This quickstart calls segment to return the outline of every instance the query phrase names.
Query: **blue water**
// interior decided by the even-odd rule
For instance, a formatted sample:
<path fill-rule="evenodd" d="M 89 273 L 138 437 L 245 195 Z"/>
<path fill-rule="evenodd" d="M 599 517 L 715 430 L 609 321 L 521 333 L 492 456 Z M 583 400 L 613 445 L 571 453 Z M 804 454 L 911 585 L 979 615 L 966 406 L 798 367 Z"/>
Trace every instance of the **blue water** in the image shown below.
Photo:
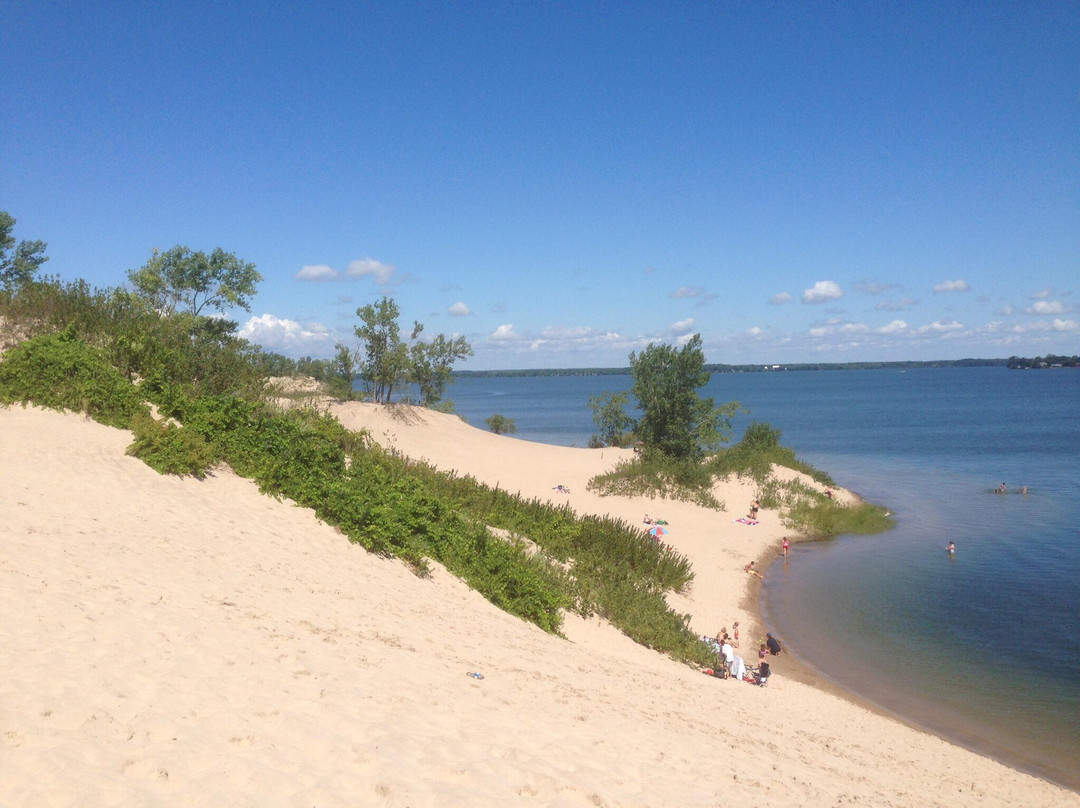
<path fill-rule="evenodd" d="M 788 562 L 779 561 L 767 572 L 763 607 L 770 626 L 796 654 L 841 685 L 912 722 L 1075 789 L 1080 789 L 1080 375 L 1073 370 L 1011 371 L 1004 368 L 930 368 L 924 369 L 716 374 L 702 392 L 720 403 L 737 399 L 750 413 L 735 420 L 736 438 L 751 420 L 763 420 L 782 430 L 783 442 L 845 487 L 893 510 L 897 528 L 872 537 L 846 537 L 795 546 Z M 594 429 L 588 396 L 631 388 L 626 376 L 458 378 L 449 392 L 458 412 L 476 427 L 495 412 L 515 420 L 516 437 L 559 445 L 585 446 Z M 943 548 L 951 540 L 958 548 L 951 559 Z M 1011 493 L 992 493 L 1003 480 Z"/>

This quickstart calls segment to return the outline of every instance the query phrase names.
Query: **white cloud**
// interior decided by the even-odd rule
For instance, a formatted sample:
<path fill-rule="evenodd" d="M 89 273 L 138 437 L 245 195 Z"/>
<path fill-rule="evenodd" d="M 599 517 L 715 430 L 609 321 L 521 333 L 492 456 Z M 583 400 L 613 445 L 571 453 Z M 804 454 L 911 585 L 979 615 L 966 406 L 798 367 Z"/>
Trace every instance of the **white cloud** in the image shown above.
<path fill-rule="evenodd" d="M 958 279 L 956 280 L 949 280 L 934 286 L 933 289 L 934 293 L 963 292 L 969 291 L 969 286 L 965 280 Z"/>
<path fill-rule="evenodd" d="M 922 326 L 917 329 L 917 333 L 922 334 L 940 333 L 939 334 L 951 333 L 962 330 L 964 327 L 961 323 L 954 321 L 942 322 L 938 320 L 933 323 Z"/>
<path fill-rule="evenodd" d="M 1039 300 L 1030 307 L 1026 308 L 1026 313 L 1037 315 L 1058 315 L 1066 313 L 1068 310 L 1066 306 L 1059 301 L 1055 301 Z"/>
<path fill-rule="evenodd" d="M 832 329 L 830 328 L 819 327 L 810 329 L 809 333 L 811 337 L 819 338 L 827 335 L 831 333 Z"/>
<path fill-rule="evenodd" d="M 994 313 L 1000 316 L 1011 316 L 1015 311 L 1014 307 L 1010 304 L 1006 304 L 1000 309 Z"/>
<path fill-rule="evenodd" d="M 448 312 L 451 316 L 467 316 L 471 314 L 469 307 L 464 302 L 458 301 L 453 304 L 449 307 Z"/>
<path fill-rule="evenodd" d="M 349 277 L 361 277 L 372 276 L 378 285 L 386 285 L 391 282 L 397 269 L 392 265 L 370 258 L 353 260 L 348 266 L 346 273 Z"/>
<path fill-rule="evenodd" d="M 689 318 L 673 323 L 670 327 L 671 332 L 679 334 L 685 334 L 693 329 L 695 322 L 693 318 Z"/>
<path fill-rule="evenodd" d="M 504 324 L 497 327 L 496 330 L 489 335 L 488 339 L 494 341 L 508 341 L 515 340 L 519 338 L 515 332 L 512 324 Z"/>
<path fill-rule="evenodd" d="M 1053 289 L 1047 289 L 1036 292 L 1031 295 L 1031 299 L 1038 300 L 1045 300 L 1053 295 Z"/>
<path fill-rule="evenodd" d="M 840 327 L 841 333 L 850 334 L 867 332 L 869 329 L 867 325 L 859 323 L 846 323 Z"/>
<path fill-rule="evenodd" d="M 676 345 L 682 347 L 689 343 L 693 339 L 695 335 L 687 333 L 688 334 L 683 334 L 677 337 L 675 341 Z"/>
<path fill-rule="evenodd" d="M 669 294 L 670 298 L 677 299 L 696 298 L 704 294 L 704 287 L 692 287 L 682 286 L 677 290 Z"/>
<path fill-rule="evenodd" d="M 317 355 L 332 348 L 333 340 L 327 328 L 320 323 L 312 323 L 305 326 L 293 320 L 279 318 L 272 314 L 267 313 L 260 316 L 252 317 L 239 329 L 238 336 L 261 346 L 266 350 L 297 356 L 308 354 Z"/>
<path fill-rule="evenodd" d="M 748 336 L 753 337 L 759 337 L 764 336 L 766 332 L 762 328 L 755 326 L 750 328 L 745 332 Z"/>
<path fill-rule="evenodd" d="M 881 301 L 875 305 L 875 310 L 893 312 L 906 310 L 917 304 L 919 301 L 913 298 L 905 298 L 898 301 Z"/>
<path fill-rule="evenodd" d="M 589 344 L 608 343 L 621 340 L 621 336 L 617 332 L 601 331 L 586 327 L 578 326 L 573 327 L 559 326 L 547 326 L 541 332 L 541 342 L 569 344 Z"/>
<path fill-rule="evenodd" d="M 1072 320 L 1054 319 L 1052 322 L 1052 326 L 1053 330 L 1058 331 L 1073 332 L 1080 331 L 1080 321 Z"/>
<path fill-rule="evenodd" d="M 325 265 L 305 265 L 294 277 L 299 280 L 310 281 L 322 281 L 336 279 L 339 274 L 332 268 Z"/>
<path fill-rule="evenodd" d="M 768 299 L 768 303 L 771 305 L 784 305 L 792 300 L 792 295 L 786 291 L 774 295 Z"/>
<path fill-rule="evenodd" d="M 810 289 L 804 290 L 802 302 L 809 304 L 818 304 L 839 299 L 844 295 L 839 286 L 834 281 L 819 281 Z"/>
<path fill-rule="evenodd" d="M 909 328 L 906 322 L 898 319 L 893 321 L 886 325 L 876 329 L 877 333 L 884 334 L 896 334 L 906 332 Z"/>

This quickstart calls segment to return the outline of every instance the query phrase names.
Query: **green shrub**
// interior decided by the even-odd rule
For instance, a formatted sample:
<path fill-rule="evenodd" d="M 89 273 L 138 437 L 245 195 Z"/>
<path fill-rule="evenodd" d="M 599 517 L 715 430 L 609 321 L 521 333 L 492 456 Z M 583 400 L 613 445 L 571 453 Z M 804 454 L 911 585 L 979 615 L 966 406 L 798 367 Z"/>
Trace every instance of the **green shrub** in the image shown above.
<path fill-rule="evenodd" d="M 587 484 L 588 490 L 607 495 L 665 497 L 687 501 L 716 510 L 724 510 L 724 504 L 716 499 L 712 492 L 713 476 L 710 468 L 693 459 L 675 459 L 657 452 L 646 452 L 632 459 L 621 461 L 612 471 L 593 477 Z"/>
<path fill-rule="evenodd" d="M 90 346 L 75 337 L 71 328 L 61 333 L 48 334 L 27 340 L 8 351 L 0 365 L 0 401 L 7 403 L 33 403 L 46 408 L 82 412 L 100 423 L 120 428 L 127 428 L 135 414 L 146 410 L 140 395 L 130 381 L 108 363 L 102 350 Z"/>
<path fill-rule="evenodd" d="M 495 414 L 485 419 L 485 423 L 491 431 L 498 435 L 508 434 L 512 434 L 516 432 L 516 427 L 515 423 L 512 419 L 500 414 Z"/>
<path fill-rule="evenodd" d="M 782 434 L 780 430 L 764 422 L 753 422 L 747 428 L 741 441 L 733 446 L 721 450 L 711 456 L 707 464 L 711 473 L 719 477 L 725 477 L 733 474 L 750 478 L 763 485 L 769 479 L 773 464 L 797 470 L 824 485 L 836 485 L 829 475 L 798 459 L 793 450 L 780 444 Z"/>
<path fill-rule="evenodd" d="M 784 515 L 784 524 L 790 528 L 810 536 L 823 537 L 850 534 L 864 535 L 887 531 L 895 525 L 888 510 L 880 506 L 862 502 L 853 506 L 842 506 L 830 500 L 819 502 L 800 500 Z"/>
<path fill-rule="evenodd" d="M 148 414 L 139 413 L 133 418 L 131 426 L 136 440 L 127 448 L 127 454 L 138 458 L 160 473 L 182 476 L 189 475 L 202 479 L 211 466 L 218 460 L 214 452 L 204 437 L 193 430 L 182 428 L 173 423 L 156 421 Z"/>

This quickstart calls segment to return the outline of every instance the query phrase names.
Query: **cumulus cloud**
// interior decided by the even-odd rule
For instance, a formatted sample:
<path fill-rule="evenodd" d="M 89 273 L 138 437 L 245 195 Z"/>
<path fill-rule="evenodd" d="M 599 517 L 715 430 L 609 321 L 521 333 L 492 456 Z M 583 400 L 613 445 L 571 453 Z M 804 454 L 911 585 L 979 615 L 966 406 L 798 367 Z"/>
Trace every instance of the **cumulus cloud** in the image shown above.
<path fill-rule="evenodd" d="M 693 329 L 695 322 L 693 318 L 689 318 L 673 323 L 670 327 L 671 332 L 679 334 L 685 334 Z"/>
<path fill-rule="evenodd" d="M 471 314 L 469 307 L 464 302 L 458 301 L 453 304 L 449 307 L 448 312 L 451 316 L 467 316 Z"/>
<path fill-rule="evenodd" d="M 862 333 L 866 332 L 870 329 L 867 325 L 859 323 L 845 323 L 840 328 L 841 333 L 850 334 Z"/>
<path fill-rule="evenodd" d="M 949 280 L 934 286 L 933 289 L 934 293 L 965 292 L 970 290 L 968 283 L 964 280 L 958 279 L 956 280 Z"/>
<path fill-rule="evenodd" d="M 1025 313 L 1037 315 L 1058 315 L 1066 313 L 1068 309 L 1064 304 L 1059 301 L 1038 300 L 1032 306 L 1027 308 Z"/>
<path fill-rule="evenodd" d="M 293 320 L 279 318 L 272 314 L 267 313 L 260 316 L 251 317 L 239 330 L 237 335 L 268 350 L 288 355 L 314 355 L 330 349 L 333 345 L 333 340 L 327 328 L 320 323 L 312 323 L 305 326 Z"/>
<path fill-rule="evenodd" d="M 884 334 L 896 334 L 906 332 L 908 329 L 908 325 L 905 321 L 897 319 L 899 320 L 894 320 L 888 324 L 877 329 L 877 333 Z"/>
<path fill-rule="evenodd" d="M 489 335 L 488 339 L 494 341 L 509 341 L 518 339 L 518 336 L 515 332 L 512 324 L 504 324 L 499 326 Z"/>
<path fill-rule="evenodd" d="M 378 285 L 387 285 L 392 281 L 397 269 L 392 265 L 370 258 L 353 260 L 348 266 L 346 274 L 351 277 L 373 277 Z"/>
<path fill-rule="evenodd" d="M 669 294 L 669 297 L 675 299 L 682 299 L 695 298 L 703 295 L 705 291 L 703 287 L 692 287 L 682 286 L 677 290 Z"/>
<path fill-rule="evenodd" d="M 774 295 L 769 298 L 768 303 L 771 305 L 784 305 L 792 300 L 792 295 L 786 291 Z"/>
<path fill-rule="evenodd" d="M 325 265 L 305 265 L 294 277 L 299 280 L 310 281 L 323 281 L 335 279 L 338 277 L 337 271 L 330 267 Z"/>
<path fill-rule="evenodd" d="M 839 286 L 834 281 L 818 281 L 812 288 L 804 290 L 802 298 L 802 302 L 808 304 L 818 304 L 839 299 L 844 295 Z"/>
<path fill-rule="evenodd" d="M 931 334 L 936 333 L 941 334 L 952 333 L 963 330 L 964 326 L 960 323 L 956 321 L 941 322 L 940 320 L 933 323 L 922 326 L 917 329 L 917 333 L 922 334 Z"/>
<path fill-rule="evenodd" d="M 1052 327 L 1054 331 L 1075 332 L 1080 331 L 1080 321 L 1072 320 L 1067 320 L 1055 318 L 1052 322 Z"/>

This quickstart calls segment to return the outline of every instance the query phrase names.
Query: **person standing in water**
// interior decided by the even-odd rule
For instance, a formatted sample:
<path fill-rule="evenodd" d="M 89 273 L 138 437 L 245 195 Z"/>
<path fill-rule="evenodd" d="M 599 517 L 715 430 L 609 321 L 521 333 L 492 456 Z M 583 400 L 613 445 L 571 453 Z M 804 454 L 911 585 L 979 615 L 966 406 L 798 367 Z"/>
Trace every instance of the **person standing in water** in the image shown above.
<path fill-rule="evenodd" d="M 947 553 L 951 556 L 953 556 L 955 552 L 955 546 L 954 542 L 950 541 L 946 547 Z"/>

